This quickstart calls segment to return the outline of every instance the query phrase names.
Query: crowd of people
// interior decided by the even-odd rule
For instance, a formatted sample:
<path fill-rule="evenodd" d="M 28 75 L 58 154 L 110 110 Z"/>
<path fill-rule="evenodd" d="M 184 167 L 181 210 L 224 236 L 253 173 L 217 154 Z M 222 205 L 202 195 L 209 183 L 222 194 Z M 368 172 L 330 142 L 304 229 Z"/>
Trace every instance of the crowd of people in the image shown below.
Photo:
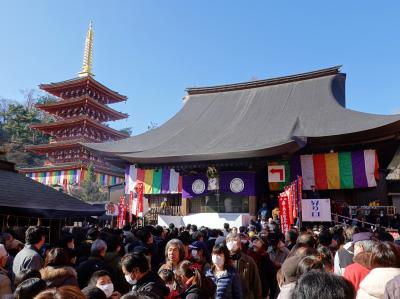
<path fill-rule="evenodd" d="M 279 222 L 260 214 L 260 219 L 251 220 L 247 227 L 231 228 L 227 223 L 222 230 L 193 225 L 177 228 L 172 224 L 168 227 L 155 226 L 133 227 L 126 225 L 122 230 L 96 226 L 63 228 L 59 242 L 47 245 L 45 227 L 33 226 L 26 229 L 24 239 L 17 232 L 10 229 L 0 235 L 0 298 L 31 299 L 62 299 L 107 298 L 118 299 L 147 298 L 160 299 L 185 298 L 189 299 L 230 298 L 310 299 L 315 298 L 335 299 L 400 298 L 400 249 L 391 235 L 383 230 L 370 231 L 364 228 L 345 225 L 293 228 L 284 234 L 280 232 Z"/>

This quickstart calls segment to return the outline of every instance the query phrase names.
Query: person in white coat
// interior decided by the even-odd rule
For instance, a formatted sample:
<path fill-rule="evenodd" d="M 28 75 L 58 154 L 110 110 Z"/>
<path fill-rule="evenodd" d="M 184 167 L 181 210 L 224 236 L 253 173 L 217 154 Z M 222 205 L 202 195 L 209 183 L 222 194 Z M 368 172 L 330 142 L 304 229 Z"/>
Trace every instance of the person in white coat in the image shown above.
<path fill-rule="evenodd" d="M 372 270 L 370 272 L 360 283 L 360 287 L 357 293 L 357 299 L 368 299 L 383 298 L 385 289 L 387 282 L 394 278 L 395 276 L 400 275 L 400 250 L 393 242 L 382 242 L 374 245 L 372 250 L 371 259 L 371 266 Z"/>

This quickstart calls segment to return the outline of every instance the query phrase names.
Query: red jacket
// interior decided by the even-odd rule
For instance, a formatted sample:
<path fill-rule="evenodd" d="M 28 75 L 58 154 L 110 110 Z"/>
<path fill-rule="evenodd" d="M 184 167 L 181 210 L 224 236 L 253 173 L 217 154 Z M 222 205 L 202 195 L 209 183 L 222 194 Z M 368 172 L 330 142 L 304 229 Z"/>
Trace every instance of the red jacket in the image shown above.
<path fill-rule="evenodd" d="M 371 270 L 369 267 L 370 254 L 368 253 L 358 253 L 354 258 L 354 263 L 346 267 L 343 276 L 346 279 L 351 282 L 355 289 L 357 291 L 362 280 L 368 275 Z"/>

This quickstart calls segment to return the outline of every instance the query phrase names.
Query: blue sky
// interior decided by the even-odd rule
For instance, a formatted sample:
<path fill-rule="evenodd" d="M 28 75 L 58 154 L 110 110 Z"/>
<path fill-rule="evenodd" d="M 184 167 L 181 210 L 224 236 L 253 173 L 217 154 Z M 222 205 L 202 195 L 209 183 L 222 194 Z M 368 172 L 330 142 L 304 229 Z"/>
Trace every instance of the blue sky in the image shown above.
<path fill-rule="evenodd" d="M 342 70 L 347 74 L 347 104 L 349 108 L 372 113 L 387 114 L 400 112 L 400 1 L 210 1 L 175 1 L 122 1 L 86 1 L 70 0 L 50 1 L 0 1 L 0 97 L 22 100 L 21 90 L 33 88 L 42 83 L 57 82 L 75 77 L 81 68 L 85 35 L 90 20 L 94 21 L 94 55 L 93 66 L 96 80 L 129 97 L 127 104 L 111 105 L 116 109 L 130 114 L 129 119 L 116 122 L 111 125 L 116 128 L 131 126 L 136 134 L 145 131 L 150 122 L 161 124 L 174 115 L 182 107 L 182 100 L 186 87 L 212 85 L 247 81 L 253 78 L 262 79 L 308 71 L 343 64 Z"/>

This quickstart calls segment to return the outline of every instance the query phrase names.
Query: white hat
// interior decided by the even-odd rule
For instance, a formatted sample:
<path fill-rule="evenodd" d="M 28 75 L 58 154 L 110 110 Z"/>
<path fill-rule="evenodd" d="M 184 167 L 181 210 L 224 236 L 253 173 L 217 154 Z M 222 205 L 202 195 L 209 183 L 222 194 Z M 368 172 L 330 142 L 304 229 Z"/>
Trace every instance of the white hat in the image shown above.
<path fill-rule="evenodd" d="M 7 250 L 5 248 L 3 244 L 0 244 L 0 257 L 4 257 L 8 256 Z"/>

